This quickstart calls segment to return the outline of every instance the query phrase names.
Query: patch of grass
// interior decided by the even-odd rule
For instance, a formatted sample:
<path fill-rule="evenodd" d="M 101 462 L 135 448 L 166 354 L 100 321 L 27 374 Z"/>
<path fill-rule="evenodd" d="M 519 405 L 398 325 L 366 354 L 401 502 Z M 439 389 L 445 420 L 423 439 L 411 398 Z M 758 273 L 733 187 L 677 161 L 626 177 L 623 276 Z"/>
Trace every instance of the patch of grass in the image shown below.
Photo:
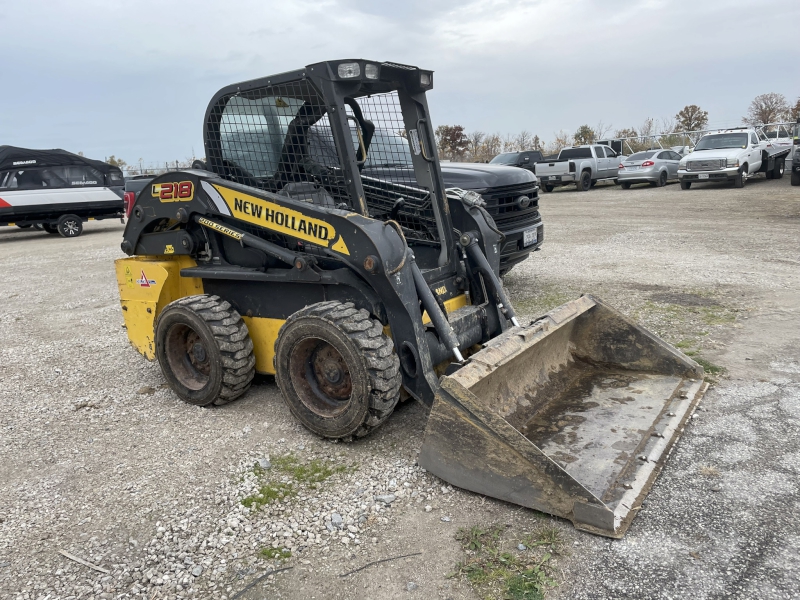
<path fill-rule="evenodd" d="M 257 464 L 253 466 L 252 471 L 261 484 L 257 492 L 241 500 L 243 506 L 256 510 L 275 501 L 286 499 L 297 495 L 300 486 L 314 489 L 334 474 L 348 471 L 347 465 L 335 465 L 318 459 L 302 462 L 292 453 L 272 459 L 272 468 L 264 469 Z M 276 481 L 276 476 L 280 476 L 280 481 Z"/>
<path fill-rule="evenodd" d="M 270 482 L 260 487 L 256 493 L 241 500 L 241 504 L 246 507 L 256 510 L 277 500 L 281 500 L 296 495 L 297 491 L 294 484 L 290 482 L 286 483 L 282 482 Z"/>
<path fill-rule="evenodd" d="M 291 551 L 287 549 L 271 548 L 261 548 L 260 555 L 268 559 L 289 559 L 292 555 Z"/>
<path fill-rule="evenodd" d="M 540 546 L 549 547 L 550 551 L 555 553 L 559 553 L 563 546 L 563 539 L 561 530 L 553 526 L 543 526 L 533 533 L 523 538 L 522 543 L 529 548 L 534 548 Z"/>
<path fill-rule="evenodd" d="M 718 307 L 705 307 L 701 308 L 700 313 L 702 321 L 708 325 L 726 325 L 735 322 L 736 318 L 735 313 L 722 307 L 716 306 Z"/>
<path fill-rule="evenodd" d="M 346 471 L 347 467 L 343 465 L 332 466 L 318 459 L 314 459 L 305 463 L 301 463 L 292 453 L 284 456 L 273 459 L 273 468 L 286 474 L 293 478 L 296 482 L 304 484 L 317 484 L 324 481 L 334 474 Z"/>
<path fill-rule="evenodd" d="M 560 546 L 561 540 L 560 531 L 552 527 L 543 527 L 525 538 L 527 550 L 516 551 L 517 541 L 504 539 L 503 534 L 507 531 L 506 527 L 495 525 L 485 527 L 460 528 L 455 536 L 467 554 L 467 558 L 456 565 L 456 570 L 451 576 L 462 576 L 470 583 L 477 595 L 485 600 L 543 600 L 546 588 L 555 585 L 548 564 L 552 555 L 550 551 L 540 555 L 537 546 Z M 503 548 L 506 543 L 513 547 L 513 552 Z"/>
<path fill-rule="evenodd" d="M 720 375 L 724 375 L 727 371 L 726 368 L 715 364 L 700 356 L 693 356 L 693 360 L 703 367 L 707 376 L 714 378 Z"/>
<path fill-rule="evenodd" d="M 557 307 L 571 300 L 578 298 L 580 294 L 572 294 L 565 290 L 559 289 L 554 286 L 547 286 L 537 289 L 534 295 L 516 298 L 514 298 L 513 303 L 515 310 L 519 313 L 528 316 L 540 316 Z"/>

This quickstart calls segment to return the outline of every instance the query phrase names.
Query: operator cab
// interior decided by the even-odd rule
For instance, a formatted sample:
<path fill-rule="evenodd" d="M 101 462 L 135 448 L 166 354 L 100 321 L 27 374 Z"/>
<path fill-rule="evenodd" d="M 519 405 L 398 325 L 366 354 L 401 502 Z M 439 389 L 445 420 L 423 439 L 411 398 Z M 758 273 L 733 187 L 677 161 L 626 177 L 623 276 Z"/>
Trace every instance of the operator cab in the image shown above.
<path fill-rule="evenodd" d="M 411 66 L 355 60 L 318 63 L 297 71 L 230 86 L 220 91 L 208 107 L 204 131 L 209 170 L 235 182 L 331 209 L 348 210 L 398 225 L 423 271 L 450 266 L 449 253 L 454 244 L 424 93 L 433 87 L 432 73 Z"/>

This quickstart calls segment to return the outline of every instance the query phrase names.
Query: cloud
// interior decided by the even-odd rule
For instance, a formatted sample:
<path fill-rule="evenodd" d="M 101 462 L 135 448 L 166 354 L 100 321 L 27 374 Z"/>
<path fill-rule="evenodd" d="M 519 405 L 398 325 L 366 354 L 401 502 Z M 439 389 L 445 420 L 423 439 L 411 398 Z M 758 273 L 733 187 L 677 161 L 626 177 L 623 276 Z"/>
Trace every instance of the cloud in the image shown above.
<path fill-rule="evenodd" d="M 800 81 L 794 76 L 800 54 L 795 43 L 782 44 L 784 23 L 800 22 L 800 4 L 782 3 L 780 21 L 757 0 L 660 1 L 510 0 L 371 2 L 367 0 L 182 2 L 29 0 L 23 3 L 0 0 L 0 17 L 5 25 L 0 50 L 7 59 L 0 79 L 0 142 L 33 147 L 63 147 L 101 158 L 113 154 L 129 160 L 166 161 L 202 154 L 202 117 L 215 90 L 234 82 L 288 70 L 329 58 L 360 57 L 416 64 L 436 70 L 436 86 L 429 98 L 435 124 L 460 123 L 469 130 L 511 132 L 526 129 L 547 140 L 556 131 L 602 120 L 618 127 L 635 125 L 648 116 L 669 117 L 690 102 L 709 110 L 712 126 L 736 124 L 754 95 L 775 90 L 793 99 L 800 95 Z"/>

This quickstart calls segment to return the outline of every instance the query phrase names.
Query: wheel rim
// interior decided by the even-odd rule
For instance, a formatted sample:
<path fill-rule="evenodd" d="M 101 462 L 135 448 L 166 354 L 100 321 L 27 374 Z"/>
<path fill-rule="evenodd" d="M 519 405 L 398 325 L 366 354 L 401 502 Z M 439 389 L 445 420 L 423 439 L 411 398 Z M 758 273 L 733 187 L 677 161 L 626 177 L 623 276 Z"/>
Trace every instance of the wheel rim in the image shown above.
<path fill-rule="evenodd" d="M 742 176 L 742 181 L 745 182 L 746 182 L 748 178 L 748 174 L 746 170 L 743 169 L 741 174 Z"/>
<path fill-rule="evenodd" d="M 63 223 L 63 229 L 67 236 L 76 236 L 79 230 L 78 223 L 74 220 L 68 220 Z"/>
<path fill-rule="evenodd" d="M 171 326 L 165 338 L 165 356 L 171 371 L 182 385 L 191 390 L 200 390 L 208 384 L 211 372 L 211 363 L 209 353 L 200 335 L 190 327 L 184 324 L 176 324 Z"/>
<path fill-rule="evenodd" d="M 782 161 L 779 165 L 778 171 L 780 175 L 783 175 L 785 170 L 785 165 Z"/>
<path fill-rule="evenodd" d="M 349 405 L 353 389 L 350 371 L 346 362 L 336 348 L 323 339 L 312 337 L 300 341 L 292 348 L 289 358 L 289 375 L 299 399 L 311 411 L 323 417 L 334 417 L 343 413 Z"/>

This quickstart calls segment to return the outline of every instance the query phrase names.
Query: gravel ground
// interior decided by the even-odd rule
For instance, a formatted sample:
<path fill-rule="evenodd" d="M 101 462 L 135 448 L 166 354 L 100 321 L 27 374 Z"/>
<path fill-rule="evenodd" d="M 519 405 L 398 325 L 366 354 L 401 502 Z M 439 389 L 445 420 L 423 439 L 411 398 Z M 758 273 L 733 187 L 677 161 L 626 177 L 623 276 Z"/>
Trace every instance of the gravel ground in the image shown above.
<path fill-rule="evenodd" d="M 464 556 L 454 537 L 457 528 L 498 522 L 521 534 L 543 520 L 531 511 L 450 488 L 415 466 L 426 414 L 418 404 L 405 404 L 378 433 L 350 445 L 322 441 L 294 423 L 271 378 L 260 378 L 245 398 L 221 409 L 202 409 L 179 402 L 166 387 L 157 366 L 144 360 L 127 344 L 112 270 L 122 232 L 118 222 L 89 223 L 84 236 L 71 240 L 11 228 L 0 229 L 0 398 L 5 408 L 0 419 L 0 597 L 27 599 L 82 598 L 476 598 L 468 583 L 449 575 Z M 565 190 L 542 196 L 547 239 L 543 249 L 505 278 L 519 312 L 530 317 L 584 292 L 593 293 L 704 360 L 728 370 L 710 390 L 624 540 L 611 541 L 574 531 L 567 522 L 548 519 L 562 534 L 561 554 L 553 559 L 554 598 L 794 598 L 800 581 L 796 433 L 800 416 L 800 280 L 800 194 L 785 180 L 752 180 L 745 189 L 617 188 L 603 185 L 585 194 Z M 341 576 L 376 560 L 411 555 Z M 95 570 L 59 554 L 62 550 L 103 570 Z M 260 506 L 260 499 L 283 494 L 281 502 Z"/>

